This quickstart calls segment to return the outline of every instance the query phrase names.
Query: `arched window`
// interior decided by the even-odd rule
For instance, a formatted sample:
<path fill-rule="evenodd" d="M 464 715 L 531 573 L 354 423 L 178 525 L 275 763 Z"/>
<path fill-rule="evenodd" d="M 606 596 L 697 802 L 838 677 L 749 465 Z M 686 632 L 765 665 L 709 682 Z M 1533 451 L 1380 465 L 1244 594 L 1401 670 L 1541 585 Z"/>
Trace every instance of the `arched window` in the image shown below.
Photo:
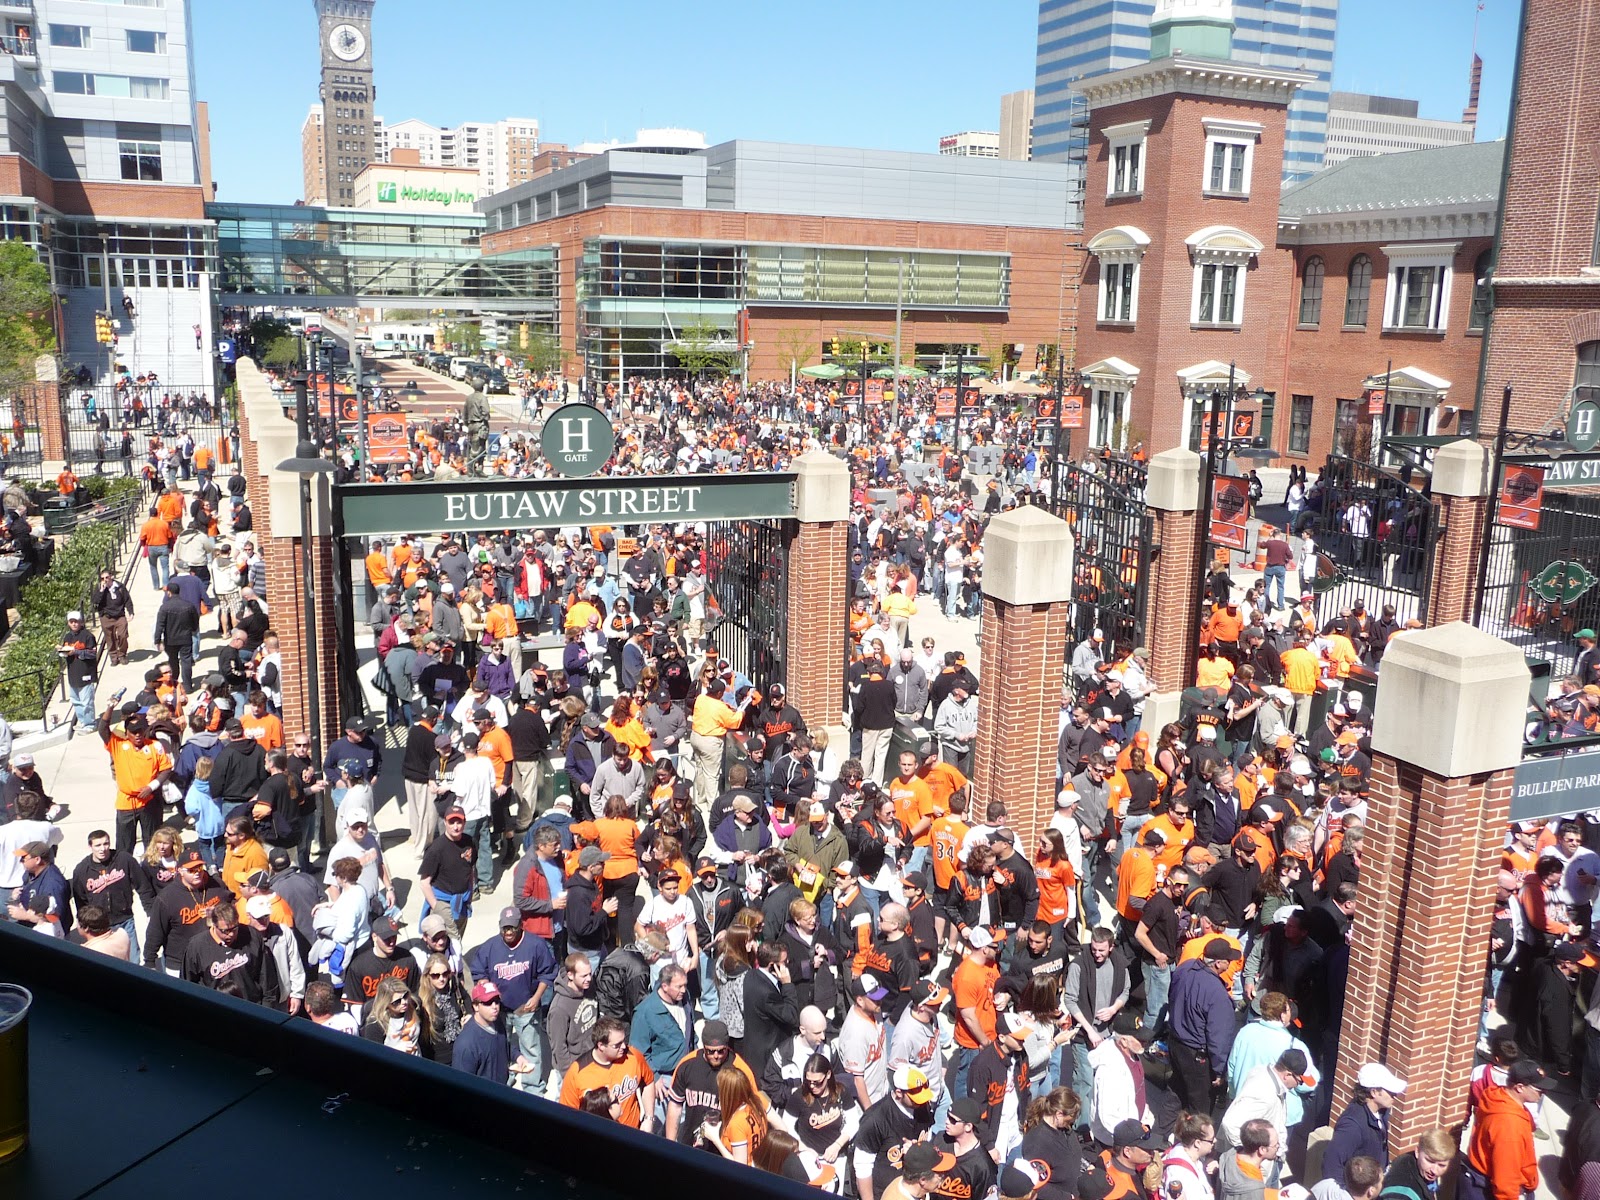
<path fill-rule="evenodd" d="M 1352 260 L 1348 269 L 1348 284 L 1343 325 L 1347 327 L 1363 327 L 1367 326 L 1372 276 L 1372 260 L 1363 253 Z"/>
<path fill-rule="evenodd" d="M 1304 265 L 1302 275 L 1302 283 L 1298 321 L 1300 326 L 1316 326 L 1320 324 L 1320 316 L 1323 294 L 1325 268 L 1323 260 L 1319 257 L 1311 257 Z"/>
<path fill-rule="evenodd" d="M 1600 403 L 1600 340 L 1580 344 L 1577 348 L 1574 401 L 1588 401 Z"/>
<path fill-rule="evenodd" d="M 1492 251 L 1486 250 L 1477 259 L 1474 265 L 1472 299 L 1468 325 L 1469 330 L 1483 330 L 1487 325 L 1490 306 L 1490 286 L 1492 275 Z"/>

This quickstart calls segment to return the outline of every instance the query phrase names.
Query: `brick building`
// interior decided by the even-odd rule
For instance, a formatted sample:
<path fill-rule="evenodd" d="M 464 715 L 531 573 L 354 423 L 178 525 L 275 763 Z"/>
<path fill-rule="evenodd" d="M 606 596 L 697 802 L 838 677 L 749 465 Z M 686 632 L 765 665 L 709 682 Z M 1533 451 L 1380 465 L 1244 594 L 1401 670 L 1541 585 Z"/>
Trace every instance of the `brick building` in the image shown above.
<path fill-rule="evenodd" d="M 1510 428 L 1538 432 L 1561 418 L 1570 396 L 1600 401 L 1600 226 L 1596 203 L 1600 193 L 1600 157 L 1595 146 L 1594 113 L 1600 110 L 1600 75 L 1588 68 L 1584 49 L 1600 40 L 1600 0 L 1526 0 L 1510 131 L 1511 150 L 1499 260 L 1494 271 L 1492 332 L 1482 389 L 1482 428 L 1487 432 L 1498 430 L 1503 388 L 1513 387 Z"/>
<path fill-rule="evenodd" d="M 877 352 L 892 346 L 900 303 L 902 361 L 931 370 L 953 363 L 957 351 L 1032 369 L 1060 337 L 1066 288 L 1080 273 L 1080 253 L 1063 227 L 1067 203 L 1067 168 L 1058 164 L 737 141 L 701 149 L 613 148 L 480 202 L 488 222 L 483 244 L 486 264 L 531 252 L 553 252 L 559 270 L 559 335 L 567 360 L 601 380 L 677 371 L 672 344 L 689 327 L 714 329 L 718 346 L 735 350 L 744 313 L 752 378 L 788 378 L 791 368 L 825 361 L 834 339 L 865 332 Z"/>
<path fill-rule="evenodd" d="M 1251 433 L 1278 451 L 1277 465 L 1317 465 L 1331 452 L 1367 456 L 1376 438 L 1472 433 L 1504 145 L 1471 144 L 1349 161 L 1279 191 L 1287 105 L 1304 76 L 1183 52 L 1083 83 L 1090 108 L 1090 146 L 1085 220 L 1086 274 L 1079 302 L 1079 354 L 1088 447 L 1202 448 L 1214 397 L 1225 402 L 1230 370 L 1236 391 L 1230 412 L 1252 414 Z"/>

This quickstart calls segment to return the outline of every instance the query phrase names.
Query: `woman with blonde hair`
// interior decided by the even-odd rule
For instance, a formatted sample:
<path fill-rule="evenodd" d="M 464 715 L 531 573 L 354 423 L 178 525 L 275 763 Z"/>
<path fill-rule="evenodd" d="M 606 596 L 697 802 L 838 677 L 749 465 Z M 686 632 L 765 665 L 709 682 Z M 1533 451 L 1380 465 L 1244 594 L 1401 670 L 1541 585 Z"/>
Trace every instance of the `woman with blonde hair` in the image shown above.
<path fill-rule="evenodd" d="M 651 739 L 635 712 L 632 696 L 624 694 L 617 697 L 612 706 L 610 716 L 604 728 L 613 740 L 628 747 L 631 758 L 637 762 L 652 763 Z"/>
<path fill-rule="evenodd" d="M 380 981 L 367 1018 L 361 1029 L 362 1037 L 403 1053 L 433 1058 L 432 1038 L 427 1014 L 403 980 L 392 976 Z"/>
<path fill-rule="evenodd" d="M 144 856 L 144 866 L 153 886 L 158 891 L 177 878 L 177 861 L 182 848 L 181 833 L 175 828 L 164 825 L 157 828 L 148 841 Z"/>
<path fill-rule="evenodd" d="M 460 974 L 453 968 L 446 954 L 434 952 L 424 962 L 419 994 L 419 1004 L 433 1034 L 432 1060 L 447 1066 L 452 1063 L 454 1042 L 473 1012 L 469 995 Z"/>

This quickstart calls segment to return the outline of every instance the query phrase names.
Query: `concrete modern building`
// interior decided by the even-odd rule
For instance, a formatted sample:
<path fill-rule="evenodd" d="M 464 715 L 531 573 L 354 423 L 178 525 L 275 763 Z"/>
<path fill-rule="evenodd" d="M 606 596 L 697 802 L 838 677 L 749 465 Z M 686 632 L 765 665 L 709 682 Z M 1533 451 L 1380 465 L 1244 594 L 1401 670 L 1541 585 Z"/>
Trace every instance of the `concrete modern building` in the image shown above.
<path fill-rule="evenodd" d="M 1329 168 L 1349 159 L 1470 142 L 1474 140 L 1475 122 L 1439 120 L 1419 117 L 1419 103 L 1415 100 L 1335 91 L 1330 97 L 1324 165 Z"/>
<path fill-rule="evenodd" d="M 738 347 L 742 313 L 753 377 L 780 377 L 826 358 L 834 338 L 866 334 L 876 346 L 892 345 L 899 302 L 903 361 L 934 367 L 952 362 L 958 349 L 1032 367 L 1059 338 L 1062 275 L 1077 275 L 1080 259 L 1060 228 L 1069 172 L 1065 165 L 733 140 L 697 151 L 614 149 L 489 198 L 478 205 L 487 215 L 484 265 L 491 266 L 506 254 L 550 250 L 558 263 L 560 334 L 564 350 L 593 377 L 608 380 L 675 371 L 672 345 L 688 326 L 711 326 L 721 344 Z"/>
<path fill-rule="evenodd" d="M 211 192 L 193 89 L 190 10 L 187 0 L 169 0 L 161 6 L 36 0 L 0 7 L 5 36 L 0 45 L 0 83 L 7 99 L 0 126 L 0 235 L 30 242 L 51 269 L 57 295 L 56 320 L 62 357 L 108 379 L 114 363 L 135 373 L 152 369 L 175 385 L 211 385 L 211 277 L 215 239 L 203 207 Z M 121 325 L 114 353 L 95 341 L 94 314 L 107 309 Z"/>
<path fill-rule="evenodd" d="M 1029 161 L 1032 157 L 1033 124 L 1034 118 L 1034 93 L 1031 88 L 1005 94 L 1001 98 L 1000 125 L 1000 157 L 1016 161 Z"/>
<path fill-rule="evenodd" d="M 1286 182 L 1303 178 L 1322 166 L 1339 0 L 1145 0 L 1040 0 L 1034 94 L 1034 158 L 1050 161 L 1083 162 L 1086 114 L 1078 84 L 1106 73 L 1130 67 L 1166 53 L 1151 50 L 1152 26 L 1180 17 L 1189 22 L 1233 23 L 1231 57 L 1242 63 L 1311 74 L 1312 80 L 1297 91 L 1289 113 L 1283 171 Z"/>
<path fill-rule="evenodd" d="M 939 137 L 938 154 L 949 156 L 981 157 L 1000 158 L 1000 136 L 998 132 L 966 131 Z"/>

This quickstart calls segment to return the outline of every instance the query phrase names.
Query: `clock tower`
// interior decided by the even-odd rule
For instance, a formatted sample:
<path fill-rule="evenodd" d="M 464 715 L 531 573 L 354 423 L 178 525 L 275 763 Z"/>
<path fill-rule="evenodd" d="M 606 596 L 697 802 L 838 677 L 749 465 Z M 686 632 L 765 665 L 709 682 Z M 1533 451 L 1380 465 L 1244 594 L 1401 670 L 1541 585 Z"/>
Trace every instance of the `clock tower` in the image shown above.
<path fill-rule="evenodd" d="M 326 203 L 333 207 L 348 207 L 354 203 L 355 175 L 374 158 L 374 97 L 371 22 L 375 0 L 313 0 L 318 16 L 321 56 L 322 137 Z"/>

